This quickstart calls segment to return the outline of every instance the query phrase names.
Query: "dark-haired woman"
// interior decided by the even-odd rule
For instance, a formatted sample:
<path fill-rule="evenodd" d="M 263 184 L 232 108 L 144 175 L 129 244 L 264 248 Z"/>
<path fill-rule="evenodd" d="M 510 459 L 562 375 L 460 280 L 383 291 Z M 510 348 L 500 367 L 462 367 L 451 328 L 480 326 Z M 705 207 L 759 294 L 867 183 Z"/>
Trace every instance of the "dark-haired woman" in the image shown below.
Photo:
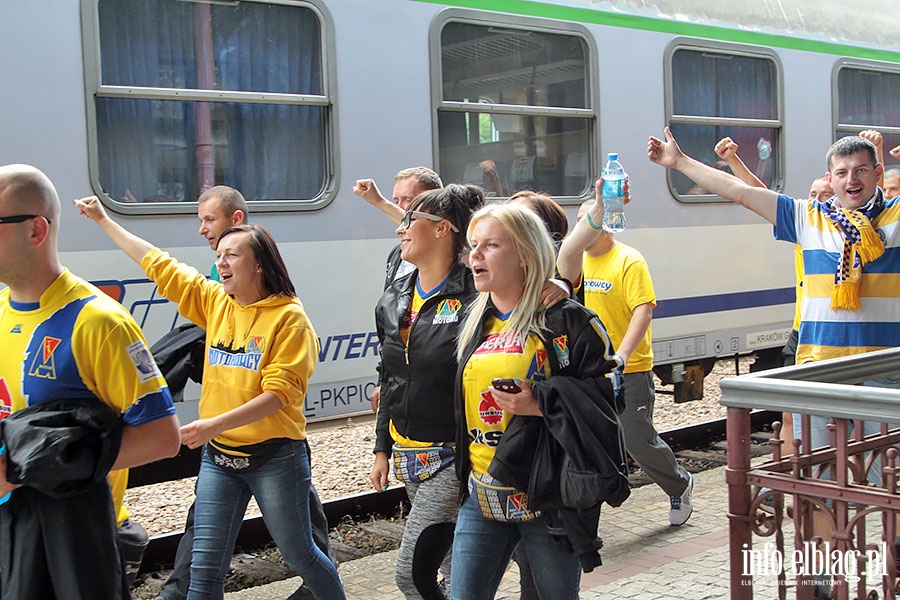
<path fill-rule="evenodd" d="M 456 370 L 455 343 L 464 312 L 476 294 L 470 270 L 459 259 L 465 246 L 465 232 L 471 215 L 485 199 L 479 187 L 452 184 L 443 189 L 424 192 L 414 199 L 397 229 L 402 259 L 415 265 L 415 271 L 396 280 L 386 290 L 376 306 L 376 325 L 382 348 L 381 397 L 377 416 L 375 458 L 370 477 L 376 490 L 386 489 L 391 462 L 396 477 L 405 483 L 412 507 L 406 523 L 395 572 L 396 583 L 407 599 L 442 599 L 447 597 L 438 581 L 438 570 L 451 546 L 460 484 L 452 467 L 455 445 L 454 375 Z"/>
<path fill-rule="evenodd" d="M 215 253 L 222 283 L 212 281 L 111 221 L 96 196 L 75 201 L 81 213 L 95 221 L 129 257 L 140 265 L 166 298 L 178 304 L 179 313 L 206 330 L 206 354 L 198 420 L 181 427 L 182 442 L 190 448 L 205 446 L 198 480 L 189 600 L 224 598 L 223 584 L 243 516 L 251 495 L 256 498 L 267 526 L 288 565 L 300 575 L 317 599 L 345 599 L 336 568 L 313 543 L 308 503 L 310 479 L 303 401 L 317 358 L 317 337 L 297 295 L 271 234 L 260 226 L 240 226 L 226 230 L 219 238 Z"/>

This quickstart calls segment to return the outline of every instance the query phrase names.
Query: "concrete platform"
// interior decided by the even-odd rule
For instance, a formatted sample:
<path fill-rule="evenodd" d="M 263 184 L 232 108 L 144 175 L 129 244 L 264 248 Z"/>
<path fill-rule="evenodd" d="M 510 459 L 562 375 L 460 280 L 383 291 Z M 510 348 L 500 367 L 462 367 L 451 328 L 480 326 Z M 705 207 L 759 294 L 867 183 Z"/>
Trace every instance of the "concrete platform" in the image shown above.
<path fill-rule="evenodd" d="M 604 540 L 603 565 L 591 573 L 583 575 L 581 583 L 581 598 L 587 600 L 661 600 L 729 599 L 728 553 L 727 490 L 724 479 L 724 467 L 695 474 L 694 512 L 689 522 L 679 528 L 668 525 L 668 498 L 657 485 L 649 485 L 634 489 L 630 498 L 619 508 L 604 506 L 600 524 L 600 533 Z M 403 600 L 392 578 L 397 552 L 389 552 L 341 564 L 341 573 L 348 599 L 357 600 Z M 227 600 L 275 600 L 287 598 L 301 583 L 300 577 L 227 594 Z M 518 598 L 518 574 L 515 563 L 511 563 L 495 598 L 512 600 Z"/>

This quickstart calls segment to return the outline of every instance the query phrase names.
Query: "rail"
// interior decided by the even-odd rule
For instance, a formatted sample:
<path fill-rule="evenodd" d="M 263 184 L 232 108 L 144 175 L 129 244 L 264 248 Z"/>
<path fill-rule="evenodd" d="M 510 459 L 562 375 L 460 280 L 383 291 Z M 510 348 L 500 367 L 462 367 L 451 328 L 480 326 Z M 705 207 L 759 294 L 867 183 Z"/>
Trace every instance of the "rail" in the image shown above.
<path fill-rule="evenodd" d="M 727 469 L 731 599 L 744 600 L 754 598 L 754 589 L 764 592 L 760 597 L 785 599 L 791 587 L 799 600 L 813 599 L 816 587 L 831 578 L 834 599 L 861 598 L 896 598 L 897 592 L 895 536 L 900 499 L 897 488 L 897 447 L 900 443 L 900 390 L 858 385 L 880 377 L 900 375 L 900 349 L 890 349 L 867 354 L 750 374 L 722 381 L 720 403 L 727 407 Z M 783 450 L 783 441 L 772 438 L 772 459 L 751 467 L 750 452 L 750 409 L 800 413 L 801 436 Z M 811 450 L 811 416 L 830 418 L 827 446 Z M 754 548 L 754 537 L 768 540 Z"/>
<path fill-rule="evenodd" d="M 330 528 L 334 527 L 347 515 L 358 518 L 374 515 L 392 515 L 398 504 L 407 500 L 405 488 L 399 484 L 382 493 L 366 492 L 323 501 L 323 505 Z M 200 461 L 199 450 L 189 450 L 183 447 L 181 453 L 173 458 L 143 466 L 132 471 L 129 480 L 129 487 L 159 483 L 196 475 Z M 660 432 L 661 438 L 674 450 L 702 447 L 708 444 L 711 440 L 724 438 L 726 431 L 725 419 L 715 419 Z M 177 546 L 183 532 L 177 531 L 152 536 L 144 557 L 141 569 L 146 572 L 165 567 L 173 562 Z M 260 516 L 250 516 L 245 518 L 238 537 L 238 545 L 247 548 L 262 547 L 272 540 Z M 777 416 L 775 412 L 755 411 L 750 415 L 751 427 L 756 431 L 768 427 Z"/>

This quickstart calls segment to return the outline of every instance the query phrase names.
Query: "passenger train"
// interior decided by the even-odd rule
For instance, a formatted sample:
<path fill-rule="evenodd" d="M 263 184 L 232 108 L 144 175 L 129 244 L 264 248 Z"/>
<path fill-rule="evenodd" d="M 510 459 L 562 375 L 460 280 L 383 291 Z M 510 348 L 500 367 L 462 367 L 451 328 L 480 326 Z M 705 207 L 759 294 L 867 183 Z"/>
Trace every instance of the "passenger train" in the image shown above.
<path fill-rule="evenodd" d="M 95 225 L 68 208 L 71 199 L 97 193 L 119 223 L 205 272 L 214 257 L 197 231 L 196 198 L 205 187 L 223 183 L 240 189 L 251 203 L 252 220 L 274 232 L 320 340 L 320 362 L 305 403 L 310 420 L 368 412 L 378 350 L 372 310 L 382 290 L 385 258 L 396 239 L 391 222 L 351 192 L 356 179 L 372 177 L 388 196 L 398 169 L 430 165 L 447 181 L 477 182 L 498 200 L 524 188 L 548 192 L 566 208 L 572 224 L 577 206 L 588 197 L 608 152 L 617 152 L 632 181 L 633 201 L 627 208 L 628 229 L 618 237 L 647 256 L 659 301 L 653 321 L 654 356 L 663 381 L 677 383 L 678 397 L 689 397 L 715 358 L 748 352 L 777 353 L 789 333 L 794 301 L 792 247 L 773 241 L 770 225 L 646 160 L 647 138 L 669 125 L 685 151 L 715 166 L 714 142 L 727 135 L 737 140 L 744 161 L 771 187 L 802 198 L 825 166 L 824 151 L 837 138 L 874 127 L 884 133 L 886 149 L 900 144 L 900 23 L 894 0 L 871 0 L 861 5 L 835 0 L 774 0 L 749 3 L 686 0 L 30 0 L 0 7 L 1 163 L 30 163 L 47 172 L 64 200 L 60 244 L 64 263 L 129 307 L 152 343 L 180 321 L 175 309 Z"/>

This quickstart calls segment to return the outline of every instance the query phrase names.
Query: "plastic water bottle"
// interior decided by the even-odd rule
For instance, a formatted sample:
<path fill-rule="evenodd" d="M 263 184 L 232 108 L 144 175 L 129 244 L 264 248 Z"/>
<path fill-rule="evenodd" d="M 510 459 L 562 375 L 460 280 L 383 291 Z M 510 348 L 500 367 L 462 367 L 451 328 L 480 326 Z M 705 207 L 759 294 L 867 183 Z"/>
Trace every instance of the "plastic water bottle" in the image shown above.
<path fill-rule="evenodd" d="M 626 218 L 624 210 L 624 186 L 626 175 L 622 165 L 618 162 L 618 153 L 609 153 L 607 162 L 602 172 L 602 199 L 605 212 L 602 227 L 605 231 L 612 233 L 620 232 L 626 229 Z"/>

